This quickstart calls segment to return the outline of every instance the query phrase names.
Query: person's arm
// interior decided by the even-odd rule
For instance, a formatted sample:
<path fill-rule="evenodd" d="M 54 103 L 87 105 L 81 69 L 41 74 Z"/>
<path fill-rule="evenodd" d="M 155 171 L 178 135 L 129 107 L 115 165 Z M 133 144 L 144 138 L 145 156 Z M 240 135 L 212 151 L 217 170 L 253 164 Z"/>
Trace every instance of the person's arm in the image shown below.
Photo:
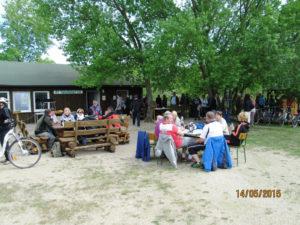
<path fill-rule="evenodd" d="M 209 131 L 208 127 L 206 124 L 203 129 L 199 139 L 196 141 L 199 143 L 204 143 Z"/>

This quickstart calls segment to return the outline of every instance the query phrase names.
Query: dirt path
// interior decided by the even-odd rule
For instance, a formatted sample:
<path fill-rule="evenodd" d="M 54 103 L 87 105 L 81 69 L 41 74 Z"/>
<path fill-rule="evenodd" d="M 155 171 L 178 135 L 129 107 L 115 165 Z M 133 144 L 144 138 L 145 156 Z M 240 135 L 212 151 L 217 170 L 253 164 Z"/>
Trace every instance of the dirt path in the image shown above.
<path fill-rule="evenodd" d="M 137 128 L 131 127 L 131 143 L 127 145 L 119 145 L 115 154 L 99 151 L 80 152 L 75 159 L 66 157 L 60 158 L 50 158 L 47 154 L 43 155 L 42 159 L 36 167 L 26 170 L 19 170 L 10 165 L 0 165 L 0 210 L 1 224 L 131 224 L 244 224 L 297 224 L 300 219 L 300 181 L 299 176 L 300 166 L 300 158 L 289 156 L 282 153 L 253 149 L 248 149 L 248 160 L 246 165 L 242 160 L 239 166 L 229 170 L 220 170 L 210 173 L 203 172 L 199 169 L 193 169 L 187 164 L 179 164 L 179 168 L 175 170 L 166 162 L 158 167 L 155 160 L 145 163 L 134 158 Z M 280 189 L 282 194 L 280 198 L 237 198 L 236 189 Z M 152 131 L 152 126 L 143 124 L 141 128 Z"/>

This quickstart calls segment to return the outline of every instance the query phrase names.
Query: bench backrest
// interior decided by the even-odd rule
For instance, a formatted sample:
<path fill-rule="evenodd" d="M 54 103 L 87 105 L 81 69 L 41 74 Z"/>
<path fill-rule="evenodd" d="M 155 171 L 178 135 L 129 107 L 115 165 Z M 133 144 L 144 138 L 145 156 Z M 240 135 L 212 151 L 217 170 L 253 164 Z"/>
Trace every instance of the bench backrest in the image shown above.
<path fill-rule="evenodd" d="M 86 121 L 66 122 L 64 124 L 64 128 L 67 129 L 63 131 L 63 137 L 73 137 L 77 138 L 79 136 L 86 136 L 100 134 L 107 134 L 108 131 L 107 126 L 108 121 L 106 120 L 88 120 Z"/>

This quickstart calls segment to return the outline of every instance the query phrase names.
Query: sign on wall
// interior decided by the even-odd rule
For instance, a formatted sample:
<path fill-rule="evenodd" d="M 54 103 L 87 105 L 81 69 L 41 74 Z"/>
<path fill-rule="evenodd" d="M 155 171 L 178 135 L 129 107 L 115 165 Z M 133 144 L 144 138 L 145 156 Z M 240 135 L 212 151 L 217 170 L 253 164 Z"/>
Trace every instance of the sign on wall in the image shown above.
<path fill-rule="evenodd" d="M 53 93 L 57 95 L 61 95 L 76 94 L 83 94 L 83 91 L 81 90 L 54 90 Z"/>

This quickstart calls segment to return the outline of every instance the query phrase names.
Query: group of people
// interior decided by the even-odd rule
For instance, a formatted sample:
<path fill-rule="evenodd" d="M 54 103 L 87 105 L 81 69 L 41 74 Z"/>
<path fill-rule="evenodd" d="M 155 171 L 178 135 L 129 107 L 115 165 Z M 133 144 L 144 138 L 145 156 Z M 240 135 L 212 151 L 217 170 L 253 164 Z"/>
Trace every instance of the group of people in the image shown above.
<path fill-rule="evenodd" d="M 198 151 L 204 150 L 205 146 L 210 138 L 220 137 L 224 139 L 228 144 L 237 146 L 236 145 L 240 145 L 239 134 L 248 132 L 249 126 L 247 115 L 245 112 L 241 112 L 238 117 L 239 122 L 233 130 L 229 129 L 226 120 L 222 116 L 222 111 L 207 111 L 205 119 L 206 123 L 203 129 L 199 138 L 184 136 L 186 128 L 182 122 L 178 117 L 176 111 L 172 111 L 174 112 L 166 111 L 163 116 L 158 116 L 155 126 L 155 134 L 158 140 L 161 134 L 165 134 L 171 136 L 174 142 L 177 149 L 183 149 L 182 154 L 183 160 L 187 160 L 187 154 L 190 155 L 193 162 L 192 167 L 197 168 L 202 167 L 200 159 L 198 155 Z M 196 148 L 189 148 L 200 144 L 203 144 Z M 189 149 L 187 153 L 185 149 Z"/>
<path fill-rule="evenodd" d="M 69 107 L 65 107 L 59 121 L 56 115 L 54 109 L 46 109 L 43 116 L 38 120 L 35 129 L 35 136 L 43 136 L 48 138 L 47 146 L 50 151 L 56 139 L 57 135 L 54 128 L 55 125 L 64 125 L 65 122 L 72 122 L 86 120 L 118 119 L 119 115 L 123 113 L 122 108 L 122 100 L 120 97 L 116 107 L 108 106 L 104 114 L 100 105 L 96 100 L 93 100 L 93 104 L 89 107 L 87 115 L 83 108 L 78 108 L 75 114 L 72 113 Z M 142 106 L 142 101 L 135 95 L 131 105 L 130 113 L 131 113 L 133 120 L 133 125 L 140 126 L 141 110 Z M 86 144 L 86 139 L 80 136 L 81 140 L 79 140 L 82 144 Z M 114 127 L 120 127 L 120 124 L 115 124 Z"/>

